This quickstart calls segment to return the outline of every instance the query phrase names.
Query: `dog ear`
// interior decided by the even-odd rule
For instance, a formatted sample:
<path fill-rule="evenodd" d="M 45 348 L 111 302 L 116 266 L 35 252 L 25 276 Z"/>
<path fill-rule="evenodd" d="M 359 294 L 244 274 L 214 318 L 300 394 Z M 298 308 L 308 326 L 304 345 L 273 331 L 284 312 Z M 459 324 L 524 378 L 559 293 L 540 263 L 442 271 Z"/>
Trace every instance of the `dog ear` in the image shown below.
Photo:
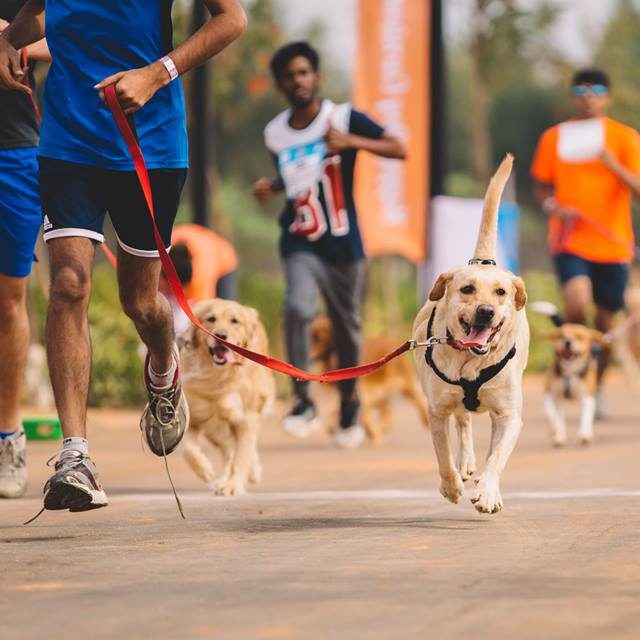
<path fill-rule="evenodd" d="M 607 336 L 603 332 L 596 330 L 591 330 L 590 333 L 592 341 L 592 344 L 597 345 L 601 347 L 611 347 L 611 342 Z"/>
<path fill-rule="evenodd" d="M 454 275 L 450 272 L 445 272 L 439 276 L 432 288 L 429 294 L 429 300 L 434 301 L 440 300 L 444 295 L 446 291 L 446 287 L 451 280 Z"/>
<path fill-rule="evenodd" d="M 246 348 L 250 348 L 254 349 L 256 346 L 259 323 L 259 315 L 256 309 L 249 307 L 244 307 L 245 321 L 244 325 L 245 331 L 245 339 L 243 345 Z"/>
<path fill-rule="evenodd" d="M 521 310 L 525 305 L 527 301 L 527 295 L 524 282 L 520 277 L 513 277 L 513 283 L 515 290 L 515 306 L 516 310 Z"/>
<path fill-rule="evenodd" d="M 538 334 L 541 337 L 548 340 L 554 341 L 561 337 L 562 333 L 560 329 L 559 328 L 555 328 L 555 329 Z"/>

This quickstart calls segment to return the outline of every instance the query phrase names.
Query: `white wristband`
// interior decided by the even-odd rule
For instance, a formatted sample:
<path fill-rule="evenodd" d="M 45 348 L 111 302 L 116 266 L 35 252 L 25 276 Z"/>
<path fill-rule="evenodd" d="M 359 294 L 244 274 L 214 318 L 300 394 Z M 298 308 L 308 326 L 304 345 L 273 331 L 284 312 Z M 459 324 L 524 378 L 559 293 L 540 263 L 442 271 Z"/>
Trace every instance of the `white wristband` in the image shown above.
<path fill-rule="evenodd" d="M 170 77 L 171 82 L 172 81 L 179 77 L 178 71 L 172 59 L 168 56 L 163 56 L 160 60 L 165 67 Z"/>

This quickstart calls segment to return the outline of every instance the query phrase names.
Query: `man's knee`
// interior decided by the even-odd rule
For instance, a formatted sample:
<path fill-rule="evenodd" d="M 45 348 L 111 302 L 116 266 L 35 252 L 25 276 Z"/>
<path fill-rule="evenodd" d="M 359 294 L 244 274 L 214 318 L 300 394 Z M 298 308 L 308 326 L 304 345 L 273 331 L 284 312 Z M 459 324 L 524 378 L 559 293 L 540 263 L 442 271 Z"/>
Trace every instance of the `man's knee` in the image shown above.
<path fill-rule="evenodd" d="M 66 265 L 56 269 L 52 274 L 51 279 L 50 303 L 52 306 L 63 305 L 68 305 L 87 304 L 90 295 L 91 283 L 90 272 L 79 265 Z"/>
<path fill-rule="evenodd" d="M 10 286 L 4 286 L 4 283 L 0 285 L 0 325 L 4 328 L 10 327 L 20 320 L 26 317 L 27 312 L 26 307 L 26 284 L 23 282 L 13 284 Z"/>

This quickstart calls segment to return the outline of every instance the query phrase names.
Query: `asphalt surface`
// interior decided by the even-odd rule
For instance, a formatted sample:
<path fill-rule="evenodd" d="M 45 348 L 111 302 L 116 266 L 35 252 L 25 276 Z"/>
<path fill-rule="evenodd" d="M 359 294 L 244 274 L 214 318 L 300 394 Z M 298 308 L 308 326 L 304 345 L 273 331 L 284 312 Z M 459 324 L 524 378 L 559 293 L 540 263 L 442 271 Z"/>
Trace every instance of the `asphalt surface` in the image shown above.
<path fill-rule="evenodd" d="M 372 638 L 611 639 L 640 637 L 640 486 L 638 464 L 640 440 L 637 394 L 614 378 L 608 396 L 609 420 L 596 424 L 596 441 L 588 449 L 576 445 L 576 406 L 571 406 L 570 444 L 562 450 L 551 449 L 541 408 L 540 378 L 526 378 L 525 429 L 503 477 L 504 511 L 494 516 L 477 514 L 466 495 L 458 505 L 449 504 L 437 494 L 438 481 L 433 447 L 411 407 L 401 400 L 395 404 L 396 427 L 379 449 L 336 450 L 324 432 L 301 442 L 280 433 L 277 413 L 265 425 L 261 441 L 264 480 L 244 498 L 220 498 L 211 494 L 191 473 L 178 452 L 169 458 L 188 518 L 180 520 L 159 458 L 141 450 L 136 412 L 90 412 L 90 449 L 112 504 L 108 508 L 82 514 L 47 512 L 27 527 L 20 524 L 40 508 L 41 487 L 49 472 L 44 462 L 57 451 L 57 442 L 29 443 L 30 488 L 26 499 L 0 501 L 0 639 L 5 640 L 101 638 L 135 639 Z M 486 450 L 489 421 L 483 416 L 476 419 L 476 449 L 480 461 Z M 325 390 L 323 407 L 331 407 L 332 397 Z"/>

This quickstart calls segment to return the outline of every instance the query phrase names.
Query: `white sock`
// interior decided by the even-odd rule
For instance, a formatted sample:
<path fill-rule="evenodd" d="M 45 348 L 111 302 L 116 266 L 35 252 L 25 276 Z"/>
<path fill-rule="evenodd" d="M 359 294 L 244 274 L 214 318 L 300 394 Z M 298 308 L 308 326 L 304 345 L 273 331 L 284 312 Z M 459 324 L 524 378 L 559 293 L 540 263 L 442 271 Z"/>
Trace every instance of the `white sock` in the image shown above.
<path fill-rule="evenodd" d="M 156 373 L 153 369 L 149 360 L 148 371 L 149 378 L 153 387 L 158 390 L 168 389 L 172 384 L 177 368 L 177 362 L 174 355 L 172 357 L 172 364 L 168 371 L 164 373 Z"/>
<path fill-rule="evenodd" d="M 73 456 L 73 452 L 79 452 L 88 457 L 88 440 L 82 437 L 69 437 L 63 439 L 62 448 L 60 455 L 60 459 Z"/>

